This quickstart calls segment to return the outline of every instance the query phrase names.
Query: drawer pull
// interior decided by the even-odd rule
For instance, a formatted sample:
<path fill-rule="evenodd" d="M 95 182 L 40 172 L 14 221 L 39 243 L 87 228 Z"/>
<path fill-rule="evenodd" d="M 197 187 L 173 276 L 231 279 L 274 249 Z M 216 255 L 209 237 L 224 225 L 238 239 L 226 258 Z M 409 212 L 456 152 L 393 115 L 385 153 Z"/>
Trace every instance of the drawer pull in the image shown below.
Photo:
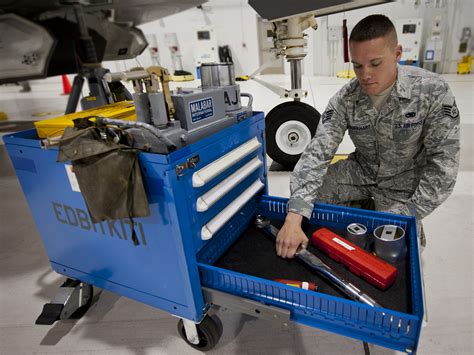
<path fill-rule="evenodd" d="M 262 162 L 258 157 L 256 157 L 236 171 L 231 175 L 207 192 L 197 199 L 196 207 L 197 211 L 201 212 L 206 211 L 224 196 L 231 190 L 240 183 L 251 174 L 264 164 Z"/>
<path fill-rule="evenodd" d="M 208 240 L 212 238 L 216 232 L 222 228 L 251 198 L 256 195 L 259 190 L 264 187 L 264 184 L 258 179 L 237 198 L 219 213 L 211 220 L 207 224 L 202 227 L 201 234 L 201 240 Z"/>
<path fill-rule="evenodd" d="M 199 187 L 203 186 L 210 181 L 215 177 L 236 163 L 262 146 L 256 137 L 255 137 L 242 145 L 226 154 L 193 174 L 192 181 L 193 187 Z"/>

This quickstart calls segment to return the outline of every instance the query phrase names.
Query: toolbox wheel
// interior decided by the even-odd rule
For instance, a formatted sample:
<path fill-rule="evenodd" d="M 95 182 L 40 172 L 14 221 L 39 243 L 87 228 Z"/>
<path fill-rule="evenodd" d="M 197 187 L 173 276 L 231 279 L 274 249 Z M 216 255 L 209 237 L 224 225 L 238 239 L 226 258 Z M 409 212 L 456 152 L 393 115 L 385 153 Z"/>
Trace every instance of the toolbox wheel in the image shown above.
<path fill-rule="evenodd" d="M 213 315 L 209 317 L 216 323 L 217 328 L 219 332 L 218 337 L 219 340 L 223 333 L 223 327 L 222 323 L 220 319 L 217 315 Z"/>
<path fill-rule="evenodd" d="M 299 159 L 302 153 L 315 134 L 320 118 L 320 113 L 313 107 L 305 103 L 297 101 L 290 101 L 278 105 L 271 110 L 266 117 L 265 121 L 266 129 L 267 154 L 275 161 L 283 166 L 292 170 Z"/>
<path fill-rule="evenodd" d="M 222 334 L 222 325 L 220 322 L 216 322 L 212 317 L 206 316 L 200 324 L 196 324 L 198 336 L 199 336 L 199 344 L 193 344 L 188 341 L 184 327 L 184 324 L 182 319 L 179 320 L 177 327 L 178 331 L 180 335 L 185 341 L 189 345 L 194 348 L 201 351 L 208 351 L 214 348 L 218 342 Z"/>

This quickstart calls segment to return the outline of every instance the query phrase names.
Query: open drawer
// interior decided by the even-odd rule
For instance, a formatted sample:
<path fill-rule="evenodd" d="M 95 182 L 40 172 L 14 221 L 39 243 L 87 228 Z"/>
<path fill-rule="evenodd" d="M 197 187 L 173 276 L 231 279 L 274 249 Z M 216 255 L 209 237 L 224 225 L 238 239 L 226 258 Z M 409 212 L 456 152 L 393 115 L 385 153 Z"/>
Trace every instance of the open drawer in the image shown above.
<path fill-rule="evenodd" d="M 306 229 L 307 234 L 320 227 L 327 227 L 335 231 L 344 231 L 348 224 L 355 222 L 365 224 L 370 234 L 378 225 L 393 224 L 403 227 L 407 234 L 407 241 L 409 252 L 405 260 L 397 265 L 398 272 L 397 281 L 386 291 L 378 290 L 320 252 L 310 248 L 314 253 L 343 277 L 382 304 L 385 308 L 375 308 L 349 299 L 322 278 L 307 269 L 298 260 L 284 260 L 276 256 L 274 242 L 252 225 L 255 215 L 259 214 L 271 220 L 279 228 L 287 213 L 287 199 L 268 196 L 263 196 L 248 203 L 223 232 L 216 236 L 207 247 L 198 254 L 198 265 L 203 287 L 255 302 L 286 313 L 292 321 L 319 328 L 393 349 L 410 353 L 416 351 L 423 317 L 421 278 L 415 218 L 329 205 L 317 205 Z M 272 281 L 276 278 L 292 279 L 315 282 L 319 288 L 317 292 L 297 288 Z"/>

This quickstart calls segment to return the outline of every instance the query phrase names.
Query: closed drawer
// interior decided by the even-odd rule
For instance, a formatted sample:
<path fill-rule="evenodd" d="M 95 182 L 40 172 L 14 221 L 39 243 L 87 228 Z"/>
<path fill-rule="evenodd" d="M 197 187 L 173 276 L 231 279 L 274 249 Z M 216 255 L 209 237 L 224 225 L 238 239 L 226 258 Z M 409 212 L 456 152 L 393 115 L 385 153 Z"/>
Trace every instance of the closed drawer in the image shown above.
<path fill-rule="evenodd" d="M 240 123 L 238 132 L 230 130 L 211 136 L 212 139 L 204 139 L 193 146 L 193 151 L 189 151 L 186 158 L 176 162 L 176 166 L 185 163 L 191 157 L 196 157 L 197 162 L 193 168 L 183 170 L 179 178 L 180 188 L 184 188 L 188 197 L 195 196 L 200 197 L 237 171 L 256 159 L 260 160 L 263 164 L 265 155 L 263 121 L 256 115 L 255 119 Z"/>

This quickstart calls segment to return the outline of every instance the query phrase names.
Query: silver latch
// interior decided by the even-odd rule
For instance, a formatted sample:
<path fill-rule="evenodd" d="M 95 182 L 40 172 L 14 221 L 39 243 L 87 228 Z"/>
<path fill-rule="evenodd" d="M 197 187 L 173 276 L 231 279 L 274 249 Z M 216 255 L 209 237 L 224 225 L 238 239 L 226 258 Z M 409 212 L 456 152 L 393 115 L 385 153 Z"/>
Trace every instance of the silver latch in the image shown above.
<path fill-rule="evenodd" d="M 180 177 L 184 175 L 184 170 L 187 169 L 191 169 L 195 168 L 198 163 L 199 163 L 200 159 L 199 155 L 197 155 L 193 157 L 187 159 L 185 163 L 178 165 L 175 168 L 177 176 Z"/>

